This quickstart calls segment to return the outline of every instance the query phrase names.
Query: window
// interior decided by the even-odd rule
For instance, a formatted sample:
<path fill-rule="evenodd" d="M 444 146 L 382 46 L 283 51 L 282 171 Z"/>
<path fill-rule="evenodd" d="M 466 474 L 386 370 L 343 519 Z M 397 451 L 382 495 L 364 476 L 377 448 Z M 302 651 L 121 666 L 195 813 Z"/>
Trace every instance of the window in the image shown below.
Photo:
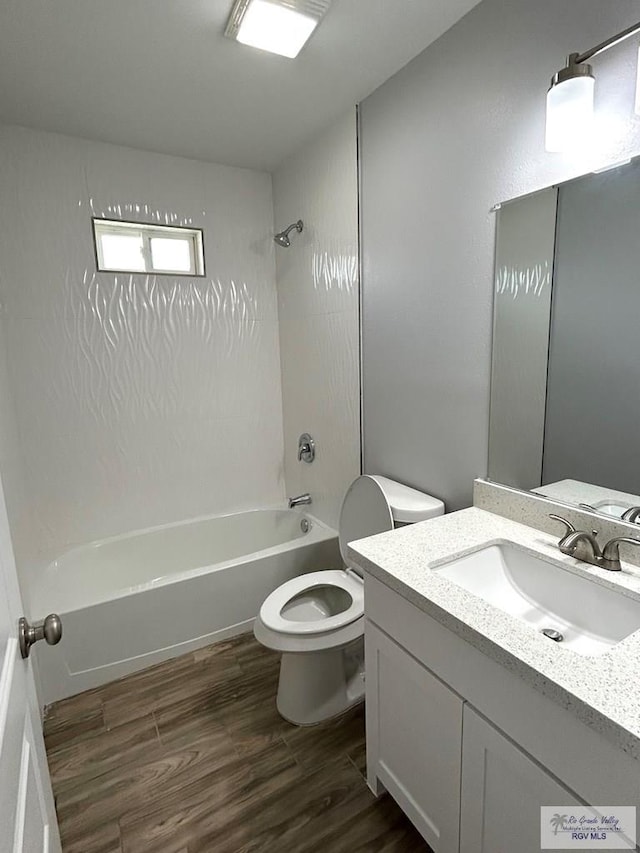
<path fill-rule="evenodd" d="M 93 225 L 98 271 L 139 272 L 199 276 L 205 275 L 202 230 L 179 227 L 127 222 L 94 218 Z"/>

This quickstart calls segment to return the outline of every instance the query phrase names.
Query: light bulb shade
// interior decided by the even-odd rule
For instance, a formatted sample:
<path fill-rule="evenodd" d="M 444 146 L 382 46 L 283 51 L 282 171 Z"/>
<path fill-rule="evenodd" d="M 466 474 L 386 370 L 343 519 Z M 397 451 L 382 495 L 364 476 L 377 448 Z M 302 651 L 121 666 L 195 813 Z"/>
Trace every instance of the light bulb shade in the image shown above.
<path fill-rule="evenodd" d="M 246 45 L 294 59 L 306 43 L 330 6 L 331 0 L 235 0 L 225 31 L 225 35 Z"/>
<path fill-rule="evenodd" d="M 593 127 L 595 79 L 591 75 L 583 73 L 577 76 L 570 76 L 552 85 L 547 94 L 546 113 L 546 140 L 545 147 L 548 152 L 563 152 L 587 139 Z"/>
<path fill-rule="evenodd" d="M 252 0 L 241 23 L 237 37 L 238 42 L 290 58 L 295 58 L 314 30 L 318 21 L 286 6 L 280 6 L 267 0 Z"/>

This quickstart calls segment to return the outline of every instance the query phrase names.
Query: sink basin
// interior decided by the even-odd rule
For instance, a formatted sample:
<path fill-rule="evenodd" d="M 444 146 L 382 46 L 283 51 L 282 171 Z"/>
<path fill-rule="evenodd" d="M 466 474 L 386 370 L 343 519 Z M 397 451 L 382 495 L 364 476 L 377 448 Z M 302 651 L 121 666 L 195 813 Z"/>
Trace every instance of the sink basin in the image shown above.
<path fill-rule="evenodd" d="M 619 519 L 627 510 L 631 508 L 631 504 L 625 503 L 610 499 L 607 499 L 595 502 L 592 505 L 598 512 L 609 515 Z"/>
<path fill-rule="evenodd" d="M 640 628 L 640 601 L 629 597 L 544 559 L 536 556 L 512 544 L 495 544 L 448 562 L 433 570 L 440 575 L 501 610 L 523 621 L 539 631 L 549 629 L 563 635 L 559 645 L 570 648 L 579 653 L 592 656 L 603 653 Z"/>

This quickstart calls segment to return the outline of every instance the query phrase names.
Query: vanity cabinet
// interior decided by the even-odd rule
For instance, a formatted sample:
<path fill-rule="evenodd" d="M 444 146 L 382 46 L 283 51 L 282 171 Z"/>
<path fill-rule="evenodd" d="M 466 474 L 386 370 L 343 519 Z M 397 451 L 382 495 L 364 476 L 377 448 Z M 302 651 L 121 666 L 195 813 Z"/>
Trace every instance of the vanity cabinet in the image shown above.
<path fill-rule="evenodd" d="M 540 805 L 575 806 L 580 804 L 579 800 L 553 777 L 469 706 L 465 704 L 462 746 L 462 765 L 460 853 L 493 853 L 513 851 L 520 853 L 540 853 Z"/>
<path fill-rule="evenodd" d="M 540 853 L 540 806 L 567 807 L 582 804 L 637 805 L 640 798 L 640 763 L 506 668 L 379 581 L 367 575 L 365 585 L 366 704 L 367 726 L 367 781 L 375 795 L 388 790 L 436 853 Z"/>
<path fill-rule="evenodd" d="M 373 625 L 369 625 L 366 632 L 367 685 L 367 705 L 376 711 L 371 719 L 372 732 L 368 724 L 367 762 L 377 770 L 370 781 L 378 793 L 382 786 L 391 793 L 436 853 L 458 850 L 460 782 L 460 747 L 462 736 L 463 700 L 452 691 L 391 639 Z"/>

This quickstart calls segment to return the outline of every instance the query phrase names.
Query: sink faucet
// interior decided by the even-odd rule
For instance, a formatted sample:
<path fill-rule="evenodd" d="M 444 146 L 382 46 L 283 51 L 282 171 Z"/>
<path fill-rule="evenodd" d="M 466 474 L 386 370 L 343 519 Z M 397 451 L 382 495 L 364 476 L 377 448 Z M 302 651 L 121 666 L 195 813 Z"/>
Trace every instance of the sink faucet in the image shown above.
<path fill-rule="evenodd" d="M 602 567 L 612 571 L 620 571 L 621 567 L 619 553 L 619 543 L 623 543 L 636 545 L 640 545 L 640 540 L 629 537 L 616 537 L 607 542 L 604 548 L 600 564 Z"/>
<path fill-rule="evenodd" d="M 598 532 L 577 531 L 573 524 L 562 517 L 551 513 L 549 517 L 565 525 L 566 533 L 559 541 L 558 546 L 561 552 L 577 559 L 610 571 L 621 571 L 621 566 L 619 552 L 619 544 L 622 543 L 640 546 L 640 540 L 629 537 L 614 537 L 605 544 L 604 549 L 601 550 L 596 538 Z"/>
<path fill-rule="evenodd" d="M 312 503 L 312 499 L 309 493 L 307 493 L 294 497 L 290 497 L 288 500 L 288 506 L 290 509 L 299 506 L 304 505 L 308 505 Z"/>
<path fill-rule="evenodd" d="M 596 538 L 596 532 L 589 533 L 585 531 L 577 531 L 574 525 L 559 515 L 551 514 L 548 516 L 553 520 L 558 521 L 566 526 L 566 534 L 558 541 L 558 546 L 561 552 L 582 561 L 597 565 L 602 556 L 601 550 Z"/>
<path fill-rule="evenodd" d="M 640 506 L 631 507 L 624 512 L 622 516 L 622 520 L 628 521 L 633 523 L 637 523 L 640 516 Z"/>

